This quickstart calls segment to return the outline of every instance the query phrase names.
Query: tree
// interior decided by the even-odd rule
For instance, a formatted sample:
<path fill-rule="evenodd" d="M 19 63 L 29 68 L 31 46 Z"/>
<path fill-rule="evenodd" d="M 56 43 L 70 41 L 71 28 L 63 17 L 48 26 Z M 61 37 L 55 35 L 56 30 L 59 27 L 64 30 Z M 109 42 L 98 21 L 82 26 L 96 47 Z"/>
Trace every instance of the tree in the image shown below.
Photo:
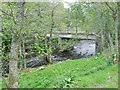
<path fill-rule="evenodd" d="M 114 26 L 115 40 L 115 50 L 114 59 L 115 57 L 117 61 L 118 59 L 118 17 L 119 11 L 118 13 L 119 8 L 119 4 L 117 3 L 115 3 L 115 9 L 113 6 L 113 8 L 109 5 L 110 4 L 106 2 L 107 7 L 111 10 L 111 14 L 114 21 Z"/>
<path fill-rule="evenodd" d="M 51 48 L 51 44 L 52 36 L 54 25 L 54 11 L 57 5 L 56 6 L 55 5 L 51 11 L 51 22 L 50 35 L 48 42 L 48 46 L 50 50 Z M 47 58 L 49 63 L 52 62 L 51 53 L 52 52 L 48 52 L 48 58 Z"/>
<path fill-rule="evenodd" d="M 118 23 L 119 21 L 118 26 L 118 43 L 119 41 L 118 46 L 119 46 L 118 49 L 118 56 L 119 54 L 118 59 L 120 63 L 120 2 L 117 2 L 118 12 Z"/>
<path fill-rule="evenodd" d="M 15 22 L 16 27 L 14 31 L 13 29 L 12 37 L 11 50 L 11 58 L 9 64 L 9 88 L 18 88 L 18 61 L 19 59 L 18 58 L 19 42 L 20 39 L 19 39 L 21 27 L 22 25 L 22 21 L 24 13 L 24 7 L 23 9 L 25 2 L 23 0 L 19 0 L 21 1 L 15 3 L 17 7 L 17 9 L 15 10 L 17 10 Z"/>
<path fill-rule="evenodd" d="M 0 58 L 2 58 L 2 22 L 0 22 Z M 1 15 L 2 13 L 0 12 L 0 21 L 2 21 L 2 15 Z M 2 60 L 0 59 L 0 66 L 2 66 Z M 2 75 L 2 72 L 0 73 L 0 75 Z M 2 67 L 0 67 L 0 69 L 2 69 Z M 2 71 L 2 70 L 1 70 Z"/>

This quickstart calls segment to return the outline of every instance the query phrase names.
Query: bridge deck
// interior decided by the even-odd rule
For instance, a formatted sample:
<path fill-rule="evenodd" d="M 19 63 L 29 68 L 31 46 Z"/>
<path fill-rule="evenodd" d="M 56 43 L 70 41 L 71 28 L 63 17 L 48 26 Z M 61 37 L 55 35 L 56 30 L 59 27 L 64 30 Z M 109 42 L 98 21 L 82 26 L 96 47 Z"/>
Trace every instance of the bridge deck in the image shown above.
<path fill-rule="evenodd" d="M 77 35 L 74 33 L 70 34 L 72 33 L 54 33 L 53 35 L 52 33 L 52 38 L 59 38 L 57 37 L 62 38 L 72 38 L 85 39 L 96 39 L 98 36 L 96 34 L 92 33 L 86 33 L 88 34 L 84 33 L 78 33 Z M 50 34 L 47 34 L 47 37 L 50 37 Z"/>

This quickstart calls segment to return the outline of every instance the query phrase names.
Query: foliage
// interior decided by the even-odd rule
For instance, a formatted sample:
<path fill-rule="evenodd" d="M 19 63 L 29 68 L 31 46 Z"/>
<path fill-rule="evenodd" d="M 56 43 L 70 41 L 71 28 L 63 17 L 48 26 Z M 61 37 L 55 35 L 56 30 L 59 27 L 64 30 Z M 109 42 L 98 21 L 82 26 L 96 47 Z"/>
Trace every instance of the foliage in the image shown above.
<path fill-rule="evenodd" d="M 73 47 L 77 41 L 78 40 L 72 39 L 64 39 L 63 41 L 62 39 L 62 44 L 60 50 L 61 51 L 68 50 L 69 51 L 70 50 L 71 52 L 71 47 Z"/>
<path fill-rule="evenodd" d="M 119 24 L 118 18 L 120 18 L 120 15 L 117 14 L 120 13 L 120 11 L 116 9 L 120 9 L 117 4 L 119 3 L 115 2 L 111 3 L 104 2 L 106 3 L 85 3 L 87 2 L 80 3 L 78 2 L 71 4 L 69 9 L 67 9 L 63 8 L 63 3 L 59 2 L 54 3 L 52 2 L 43 2 L 37 3 L 25 2 L 23 8 L 19 8 L 15 2 L 6 2 L 2 3 L 2 9 L 0 9 L 1 13 L 2 21 L 2 33 L 0 31 L 0 38 L 2 35 L 2 49 L 3 55 L 2 60 L 6 60 L 9 61 L 9 54 L 11 49 L 11 53 L 14 58 L 11 59 L 13 61 L 15 57 L 16 58 L 15 60 L 19 58 L 21 60 L 26 60 L 25 55 L 25 53 L 35 52 L 38 56 L 46 56 L 50 54 L 55 54 L 59 52 L 59 51 L 70 50 L 71 48 L 78 39 L 77 40 L 71 39 L 73 40 L 63 40 L 63 41 L 60 46 L 59 43 L 60 45 L 58 38 L 54 39 L 52 38 L 52 34 L 60 32 L 60 33 L 64 33 L 68 30 L 70 30 L 70 32 L 75 32 L 76 36 L 78 31 L 79 32 L 85 32 L 86 34 L 89 32 L 93 32 L 100 36 L 101 43 L 99 43 L 102 48 L 101 50 L 103 50 L 105 56 L 102 55 L 94 57 L 87 59 L 82 59 L 80 62 L 79 60 L 73 61 L 71 60 L 60 63 L 53 65 L 49 65 L 45 67 L 47 68 L 41 71 L 36 69 L 32 71 L 35 73 L 28 72 L 24 74 L 22 73 L 20 77 L 20 87 L 56 87 L 66 88 L 75 87 L 90 87 L 90 86 L 94 87 L 94 85 L 98 84 L 107 84 L 103 87 L 110 87 L 106 82 L 108 74 L 107 75 L 107 71 L 115 79 L 113 72 L 115 72 L 117 66 L 111 66 L 113 62 L 113 60 L 112 55 L 116 53 L 118 57 L 118 54 L 116 49 L 118 49 L 118 37 L 119 39 L 118 32 L 119 28 L 118 24 Z M 50 38 L 47 37 L 47 34 L 51 34 Z M 111 87 L 114 86 L 115 83 L 111 83 Z M 107 62 L 103 62 L 106 57 Z M 24 58 L 20 58 L 23 54 Z M 82 63 L 83 60 L 87 60 L 83 62 Z M 17 47 L 16 51 L 15 47 Z M 27 81 L 23 81 L 23 79 L 25 80 Z M 13 43 L 10 42 L 13 41 Z M 23 13 L 24 15 L 21 14 Z M 12 53 L 15 52 L 17 53 Z M 11 65 L 13 64 L 8 64 Z M 35 79 L 33 78 L 36 77 Z M 96 78 L 91 78 L 94 77 Z"/>

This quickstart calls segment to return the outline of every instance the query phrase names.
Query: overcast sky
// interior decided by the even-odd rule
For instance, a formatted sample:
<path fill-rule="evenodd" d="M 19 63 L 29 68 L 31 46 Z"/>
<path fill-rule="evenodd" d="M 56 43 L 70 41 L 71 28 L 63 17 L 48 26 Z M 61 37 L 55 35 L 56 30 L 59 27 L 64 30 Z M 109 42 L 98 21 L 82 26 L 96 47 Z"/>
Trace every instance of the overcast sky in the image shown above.
<path fill-rule="evenodd" d="M 74 2 L 79 0 L 64 0 L 64 2 Z"/>
<path fill-rule="evenodd" d="M 64 1 L 64 8 L 69 8 L 69 6 L 68 3 L 72 3 L 78 1 L 78 0 L 63 0 Z M 68 3 L 67 2 L 68 2 Z"/>

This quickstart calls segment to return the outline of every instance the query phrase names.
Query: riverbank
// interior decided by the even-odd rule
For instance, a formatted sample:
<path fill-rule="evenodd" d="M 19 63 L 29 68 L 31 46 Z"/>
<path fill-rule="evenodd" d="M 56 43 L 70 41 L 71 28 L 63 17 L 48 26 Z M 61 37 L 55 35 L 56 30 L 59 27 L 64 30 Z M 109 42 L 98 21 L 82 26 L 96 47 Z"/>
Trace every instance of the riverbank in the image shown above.
<path fill-rule="evenodd" d="M 105 61 L 103 56 L 101 54 L 99 57 L 95 57 L 87 58 L 72 60 L 68 60 L 49 65 L 36 68 L 32 69 L 28 69 L 27 71 L 21 73 L 20 77 L 19 78 L 19 87 L 22 88 L 117 88 L 118 86 L 118 70 L 117 65 L 107 65 L 109 64 Z"/>

